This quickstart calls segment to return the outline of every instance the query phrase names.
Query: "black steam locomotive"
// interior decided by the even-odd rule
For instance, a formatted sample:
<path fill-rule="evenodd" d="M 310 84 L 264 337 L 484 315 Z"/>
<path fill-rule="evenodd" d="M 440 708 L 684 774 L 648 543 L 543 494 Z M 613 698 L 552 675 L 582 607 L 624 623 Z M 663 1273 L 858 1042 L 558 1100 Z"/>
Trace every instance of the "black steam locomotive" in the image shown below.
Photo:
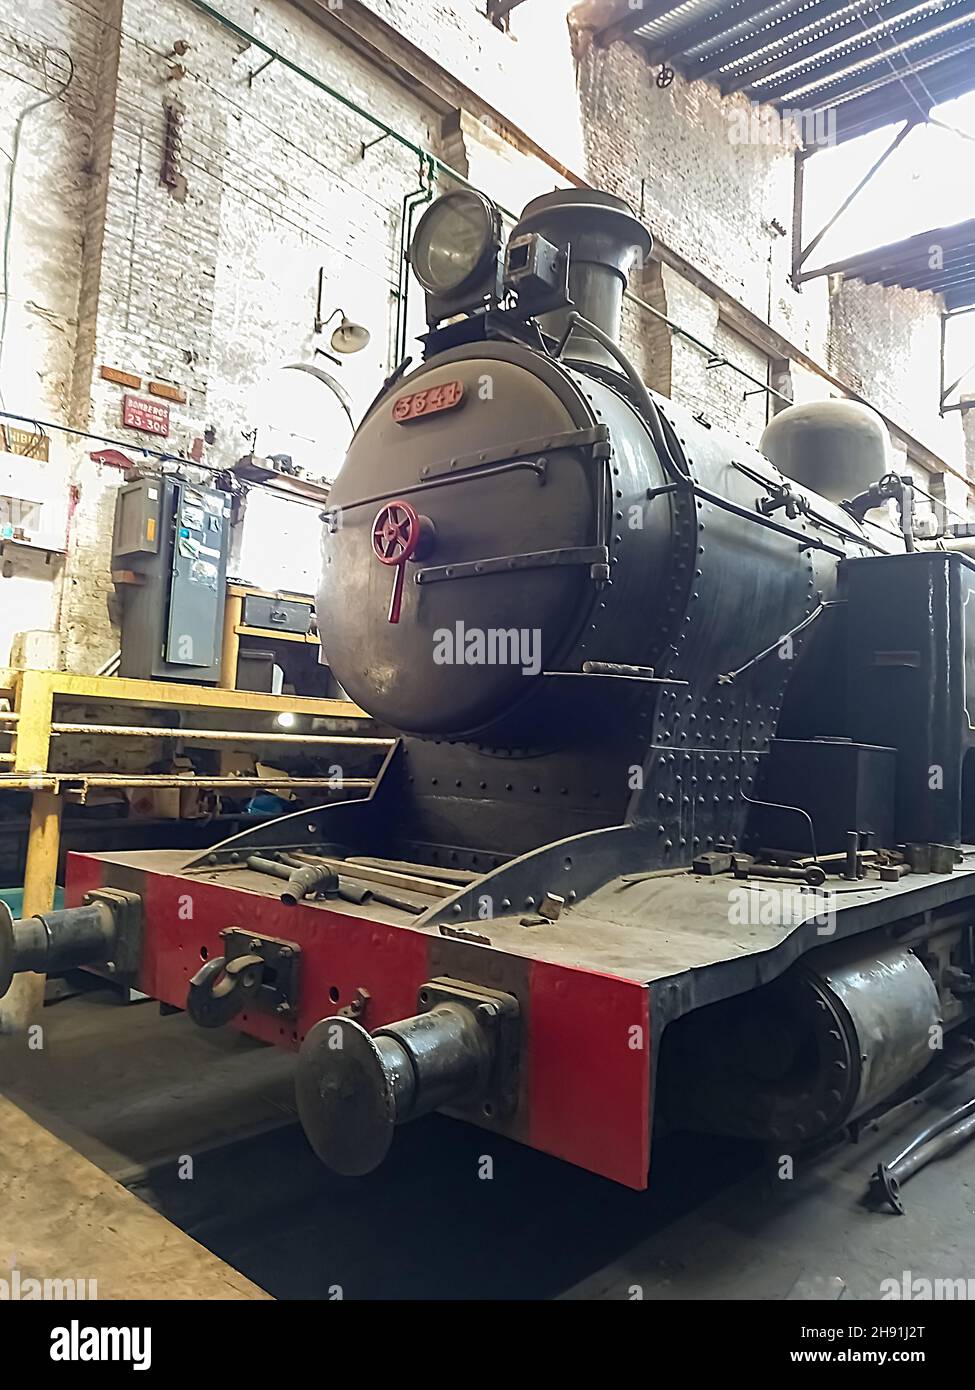
<path fill-rule="evenodd" d="M 922 868 L 938 843 L 945 868 L 964 834 L 963 765 L 972 734 L 966 698 L 969 562 L 959 554 L 917 551 L 862 521 L 895 492 L 905 527 L 913 515 L 904 480 L 890 478 L 882 424 L 863 407 L 837 402 L 784 412 L 766 432 L 767 458 L 647 390 L 618 343 L 627 266 L 650 251 L 650 237 L 619 199 L 588 191 L 548 194 L 529 205 L 501 254 L 494 209 L 473 192 L 448 193 L 424 217 L 411 255 L 432 323 L 423 366 L 386 389 L 362 423 L 333 492 L 319 607 L 325 649 L 345 688 L 360 705 L 405 735 L 394 841 L 404 859 L 494 869 L 439 914 L 444 926 L 474 924 L 491 944 L 583 952 L 593 967 L 619 968 L 650 984 L 654 1042 L 675 1018 L 671 1119 L 796 1141 L 847 1121 L 886 1098 L 930 1060 L 939 1025 L 969 1016 L 970 890 L 963 876 L 900 880 L 903 845 Z M 770 892 L 797 920 L 761 930 Z M 938 929 L 911 929 L 929 892 Z M 491 662 L 504 633 L 506 660 Z"/>
<path fill-rule="evenodd" d="M 235 861 L 243 867 L 208 883 L 216 951 L 246 897 L 264 903 L 255 925 L 302 954 L 294 999 L 298 1110 L 316 1152 L 338 1172 L 363 1173 L 381 1161 L 397 1124 L 437 1107 L 631 1185 L 645 1186 L 653 1122 L 799 1145 L 885 1108 L 939 1062 L 974 1010 L 975 860 L 965 857 L 975 799 L 971 767 L 975 565 L 959 552 L 918 544 L 911 481 L 890 473 L 884 424 L 865 407 L 840 401 L 786 409 L 772 419 L 760 453 L 648 390 L 619 343 L 623 295 L 632 262 L 650 253 L 650 236 L 621 199 L 590 190 L 559 191 L 533 200 L 505 241 L 498 212 L 482 194 L 461 189 L 434 201 L 418 225 L 409 257 L 427 300 L 424 361 L 391 377 L 361 422 L 328 502 L 318 609 L 324 653 L 347 694 L 400 740 L 375 795 L 278 820 L 166 873 L 176 887 Z M 333 875 L 323 895 L 277 913 L 276 886 L 244 865 L 255 846 L 269 856 L 301 853 Z M 211 964 L 205 981 L 158 973 L 154 991 L 212 1023 L 199 995 L 232 1000 L 246 973 Z M 357 864 L 386 867 L 386 893 L 368 904 L 336 889 Z M 259 988 L 220 1011 L 220 1020 L 278 1042 L 259 1012 Z M 248 968 L 266 983 L 275 966 L 251 938 Z M 200 925 L 168 922 L 167 934 L 196 947 Z M 410 901 L 410 879 L 446 890 Z M 99 859 L 98 883 L 121 882 L 111 862 Z"/>

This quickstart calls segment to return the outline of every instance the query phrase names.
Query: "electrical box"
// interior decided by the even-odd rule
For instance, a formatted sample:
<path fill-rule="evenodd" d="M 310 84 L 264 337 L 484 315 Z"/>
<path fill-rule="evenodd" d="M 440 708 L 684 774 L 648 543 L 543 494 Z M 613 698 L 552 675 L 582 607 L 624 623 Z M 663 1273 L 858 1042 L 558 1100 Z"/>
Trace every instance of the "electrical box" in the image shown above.
<path fill-rule="evenodd" d="M 159 553 L 159 528 L 161 509 L 162 480 L 143 479 L 120 488 L 117 497 L 113 545 L 113 563 Z"/>
<path fill-rule="evenodd" d="M 113 543 L 113 571 L 126 570 L 126 582 L 119 585 L 122 595 L 121 676 L 144 679 L 165 678 L 212 684 L 219 680 L 223 616 L 230 531 L 229 504 L 225 494 L 172 477 L 144 478 L 122 487 L 117 497 Z"/>

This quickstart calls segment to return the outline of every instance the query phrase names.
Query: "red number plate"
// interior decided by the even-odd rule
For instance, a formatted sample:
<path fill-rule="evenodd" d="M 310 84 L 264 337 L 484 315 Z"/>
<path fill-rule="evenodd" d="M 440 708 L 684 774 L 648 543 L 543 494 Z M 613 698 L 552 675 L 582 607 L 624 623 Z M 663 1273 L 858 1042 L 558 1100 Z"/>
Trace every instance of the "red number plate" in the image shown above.
<path fill-rule="evenodd" d="M 392 408 L 393 419 L 399 423 L 405 423 L 427 415 L 459 406 L 464 398 L 464 387 L 462 382 L 455 380 L 414 393 L 398 397 L 395 401 Z"/>

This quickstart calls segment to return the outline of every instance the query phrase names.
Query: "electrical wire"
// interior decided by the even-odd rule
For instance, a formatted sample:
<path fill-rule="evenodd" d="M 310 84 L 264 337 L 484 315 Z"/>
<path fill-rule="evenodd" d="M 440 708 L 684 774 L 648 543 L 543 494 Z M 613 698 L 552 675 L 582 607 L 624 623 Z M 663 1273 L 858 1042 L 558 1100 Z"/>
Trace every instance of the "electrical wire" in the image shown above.
<path fill-rule="evenodd" d="M 469 179 L 438 156 L 338 90 L 263 39 L 240 25 L 204 0 L 182 0 L 186 5 L 218 24 L 250 47 L 256 48 L 283 69 L 302 79 L 353 115 L 360 118 L 387 137 L 418 156 L 431 162 L 437 172 L 466 188 L 478 191 Z M 97 15 L 101 25 L 147 51 L 159 60 L 166 61 L 172 56 L 154 48 L 136 35 Z M 204 75 L 182 64 L 185 74 L 207 86 L 229 104 L 235 105 L 234 99 L 217 87 Z M 496 204 L 501 215 L 510 222 L 517 222 L 518 215 L 500 204 Z M 63 0 L 91 18 L 96 17 L 76 0 Z M 246 107 L 239 107 L 245 114 L 252 115 Z"/>
<path fill-rule="evenodd" d="M 45 80 L 49 77 L 47 65 L 52 56 L 57 55 L 67 66 L 67 75 L 55 91 L 46 93 L 43 97 L 26 105 L 18 115 L 14 127 L 8 177 L 8 186 L 2 248 L 2 289 L 3 303 L 0 312 L 0 404 L 5 404 L 2 384 L 3 380 L 3 359 L 8 321 L 10 296 L 10 254 L 15 198 L 15 185 L 18 159 L 24 123 L 33 112 L 64 96 L 73 81 L 75 72 L 73 59 L 64 49 L 45 45 L 42 52 Z"/>
<path fill-rule="evenodd" d="M 930 109 L 938 104 L 920 74 L 920 68 L 912 64 L 909 58 L 905 60 L 905 65 L 899 68 L 894 62 L 891 53 L 882 46 L 879 35 L 873 41 L 875 46 L 907 93 L 925 121 L 928 120 Z M 925 109 L 907 84 L 905 77 L 914 77 L 928 99 L 930 105 Z M 886 28 L 886 24 L 874 3 L 870 5 L 871 11 L 875 18 Z M 867 29 L 866 20 L 860 14 L 861 23 Z"/>
<path fill-rule="evenodd" d="M 97 434 L 54 422 L 40 420 L 33 416 L 9 411 L 4 408 L 0 412 L 0 420 L 11 420 L 32 426 L 36 435 L 42 436 L 49 431 L 66 434 L 114 447 L 120 450 L 165 462 L 174 462 L 217 474 L 228 472 L 226 467 L 211 464 L 171 452 L 162 452 L 141 444 Z"/>

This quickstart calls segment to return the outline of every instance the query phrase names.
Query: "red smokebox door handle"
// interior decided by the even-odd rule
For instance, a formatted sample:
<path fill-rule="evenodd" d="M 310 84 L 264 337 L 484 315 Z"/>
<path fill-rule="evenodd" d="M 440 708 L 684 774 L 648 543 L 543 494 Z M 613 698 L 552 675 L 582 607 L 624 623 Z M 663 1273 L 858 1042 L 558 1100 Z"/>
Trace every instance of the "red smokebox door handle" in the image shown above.
<path fill-rule="evenodd" d="M 420 518 L 411 505 L 403 500 L 396 500 L 385 505 L 376 516 L 372 531 L 372 544 L 375 555 L 382 564 L 396 568 L 387 617 L 389 623 L 399 623 L 406 563 L 414 554 L 420 541 L 421 531 Z"/>

